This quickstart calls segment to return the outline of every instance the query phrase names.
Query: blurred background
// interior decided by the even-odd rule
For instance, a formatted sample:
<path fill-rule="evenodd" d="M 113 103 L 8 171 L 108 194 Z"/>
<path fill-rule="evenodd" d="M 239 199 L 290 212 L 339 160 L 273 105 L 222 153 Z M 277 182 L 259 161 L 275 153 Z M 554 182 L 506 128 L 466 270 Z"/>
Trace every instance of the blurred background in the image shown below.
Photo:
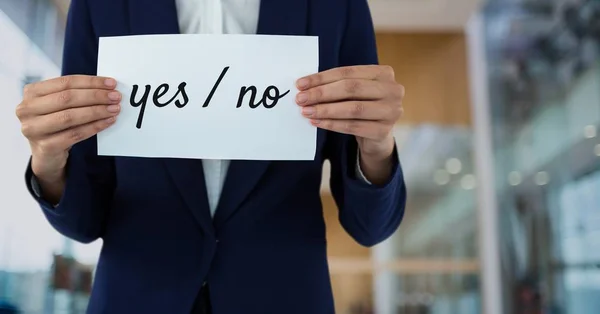
<path fill-rule="evenodd" d="M 600 313 L 600 107 L 600 0 L 370 0 L 376 30 L 381 63 L 394 66 L 398 81 L 406 86 L 405 115 L 395 130 L 409 193 L 407 213 L 400 229 L 387 241 L 369 250 L 354 243 L 338 224 L 336 208 L 325 183 L 322 189 L 325 219 L 328 227 L 329 261 L 337 313 L 346 314 L 589 314 Z M 84 246 L 67 240 L 51 229 L 26 191 L 23 178 L 29 151 L 14 113 L 25 83 L 59 76 L 67 0 L 0 0 L 0 90 L 3 104 L 0 108 L 0 143 L 9 149 L 0 162 L 0 313 L 47 314 L 84 314 L 101 242 Z"/>

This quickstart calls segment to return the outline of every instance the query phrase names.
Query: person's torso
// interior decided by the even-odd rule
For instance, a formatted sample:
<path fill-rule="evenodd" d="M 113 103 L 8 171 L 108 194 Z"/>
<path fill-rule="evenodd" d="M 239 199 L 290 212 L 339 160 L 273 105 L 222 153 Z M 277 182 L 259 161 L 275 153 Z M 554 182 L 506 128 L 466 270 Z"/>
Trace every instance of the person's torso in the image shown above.
<path fill-rule="evenodd" d="M 171 306 L 172 314 L 191 303 L 203 281 L 209 281 L 216 313 L 271 313 L 280 305 L 291 304 L 286 313 L 333 313 L 333 306 L 327 265 L 325 231 L 320 195 L 320 190 L 327 133 L 319 129 L 315 159 L 311 161 L 231 161 L 224 170 L 223 164 L 211 182 L 206 166 L 201 160 L 114 157 L 116 188 L 103 235 L 104 242 L 89 313 L 103 313 L 111 309 L 121 313 L 135 313 L 138 305 L 128 301 L 147 294 L 145 309 L 155 309 Z M 339 66 L 340 51 L 347 21 L 347 0 L 259 0 L 239 1 L 253 7 L 247 17 L 239 10 L 229 10 L 234 0 L 222 1 L 223 18 L 222 22 L 223 32 L 319 36 L 319 69 L 324 70 Z M 193 4 L 198 11 L 204 3 L 198 1 L 178 12 L 176 0 L 87 0 L 95 37 L 155 34 L 197 33 L 203 29 L 202 14 L 192 12 Z M 219 201 L 211 203 L 208 193 L 221 190 Z M 132 312 L 120 311 L 130 303 Z M 209 206 L 217 206 L 212 218 Z M 191 138 L 190 145 L 202 145 Z M 220 28 L 212 22 L 207 28 Z M 211 190 L 209 182 L 217 183 Z M 296 304 L 300 297 L 303 304 Z"/>

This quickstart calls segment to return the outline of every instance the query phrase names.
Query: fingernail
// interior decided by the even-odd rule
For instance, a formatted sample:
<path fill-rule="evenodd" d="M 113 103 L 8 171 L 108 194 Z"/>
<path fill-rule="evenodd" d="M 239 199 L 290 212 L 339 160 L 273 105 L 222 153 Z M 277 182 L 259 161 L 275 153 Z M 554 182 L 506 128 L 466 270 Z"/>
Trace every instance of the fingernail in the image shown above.
<path fill-rule="evenodd" d="M 112 79 L 109 78 L 104 81 L 105 86 L 109 87 L 113 87 L 116 86 L 116 80 Z"/>
<path fill-rule="evenodd" d="M 111 92 L 108 94 L 108 98 L 111 100 L 115 101 L 120 100 L 121 96 L 122 95 L 118 92 Z"/>
<path fill-rule="evenodd" d="M 303 107 L 302 110 L 301 109 L 303 115 L 308 116 L 312 116 L 315 112 L 315 111 L 314 107 Z"/>
<path fill-rule="evenodd" d="M 107 107 L 107 110 L 112 113 L 115 113 L 119 111 L 120 109 L 120 105 L 111 105 Z"/>
<path fill-rule="evenodd" d="M 320 122 L 320 120 L 311 120 L 311 123 L 314 125 L 318 125 Z"/>
<path fill-rule="evenodd" d="M 299 104 L 301 104 L 305 103 L 308 99 L 308 95 L 305 93 L 299 93 L 297 96 L 297 103 Z"/>
<path fill-rule="evenodd" d="M 297 86 L 299 89 L 303 89 L 307 87 L 309 83 L 309 80 L 305 78 L 303 78 L 297 81 Z"/>
<path fill-rule="evenodd" d="M 115 122 L 116 121 L 116 117 L 112 117 L 105 119 L 105 122 L 110 125 L 111 124 Z"/>

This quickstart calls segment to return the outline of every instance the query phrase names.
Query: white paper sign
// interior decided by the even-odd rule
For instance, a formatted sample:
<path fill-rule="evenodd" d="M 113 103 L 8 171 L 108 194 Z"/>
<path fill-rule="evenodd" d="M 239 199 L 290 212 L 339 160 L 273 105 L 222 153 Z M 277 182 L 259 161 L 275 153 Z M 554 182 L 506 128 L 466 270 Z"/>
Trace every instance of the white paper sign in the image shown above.
<path fill-rule="evenodd" d="M 300 114 L 300 109 L 295 100 L 298 91 L 294 84 L 298 78 L 318 71 L 318 37 L 250 35 L 146 35 L 142 36 L 108 37 L 100 38 L 97 75 L 115 78 L 118 82 L 117 88 L 123 95 L 121 112 L 114 126 L 98 134 L 98 155 L 119 156 L 215 159 L 281 160 L 314 160 L 316 146 L 316 128 Z"/>

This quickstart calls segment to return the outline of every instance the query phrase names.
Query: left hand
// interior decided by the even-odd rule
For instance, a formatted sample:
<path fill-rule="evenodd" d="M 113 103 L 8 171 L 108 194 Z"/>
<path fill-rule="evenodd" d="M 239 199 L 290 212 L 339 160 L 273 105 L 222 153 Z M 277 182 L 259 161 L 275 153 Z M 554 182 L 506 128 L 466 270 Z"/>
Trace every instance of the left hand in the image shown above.
<path fill-rule="evenodd" d="M 392 133 L 393 126 L 403 113 L 402 102 L 405 92 L 404 87 L 395 81 L 394 71 L 390 66 L 368 65 L 336 68 L 298 79 L 297 86 L 300 91 L 295 101 L 302 107 L 302 115 L 310 119 L 312 124 L 320 128 L 356 136 L 361 155 L 372 156 L 377 159 L 390 157 L 394 147 L 394 141 Z"/>

